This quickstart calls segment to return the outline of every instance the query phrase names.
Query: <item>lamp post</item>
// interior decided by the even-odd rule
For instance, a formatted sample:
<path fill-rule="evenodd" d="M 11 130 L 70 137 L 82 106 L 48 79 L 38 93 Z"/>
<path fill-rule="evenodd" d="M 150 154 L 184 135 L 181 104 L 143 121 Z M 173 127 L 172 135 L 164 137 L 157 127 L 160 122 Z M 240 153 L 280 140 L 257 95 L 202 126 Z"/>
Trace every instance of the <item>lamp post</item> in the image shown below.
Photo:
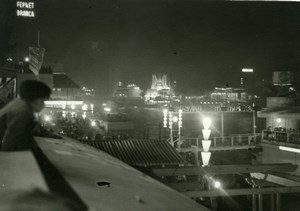
<path fill-rule="evenodd" d="M 202 129 L 203 138 L 202 143 L 203 150 L 201 153 L 202 160 L 203 166 L 204 167 L 209 165 L 209 163 L 211 156 L 211 152 L 209 151 L 211 144 L 211 140 L 209 140 L 209 139 L 211 132 L 210 128 L 212 123 L 211 119 L 207 117 L 204 117 L 202 121 L 204 128 L 205 129 Z M 205 175 L 202 180 L 203 182 L 206 181 L 208 185 L 208 189 L 210 190 L 214 187 L 215 189 L 219 189 L 222 186 L 220 182 L 216 180 L 212 180 L 214 179 L 210 176 L 208 175 Z M 212 210 L 216 210 L 217 208 L 217 203 L 215 197 L 210 197 L 211 202 Z"/>
<path fill-rule="evenodd" d="M 173 132 L 173 116 L 171 112 L 169 112 L 169 122 L 170 136 L 170 141 L 172 146 L 174 147 Z"/>
<path fill-rule="evenodd" d="M 179 109 L 178 114 L 178 135 L 179 147 L 181 144 L 181 134 L 182 120 L 182 109 Z"/>
<path fill-rule="evenodd" d="M 253 108 L 253 134 L 254 138 L 253 136 L 254 142 L 256 142 L 256 113 L 255 108 L 255 104 L 254 102 L 252 106 Z"/>
<path fill-rule="evenodd" d="M 211 140 L 209 140 L 209 139 L 211 132 L 210 127 L 212 122 L 210 118 L 205 117 L 202 121 L 204 128 L 205 129 L 202 129 L 203 138 L 202 143 L 203 151 L 201 153 L 202 160 L 203 166 L 208 166 L 209 164 L 210 159 L 211 155 L 211 151 L 210 153 L 209 151 L 211 144 Z"/>
<path fill-rule="evenodd" d="M 169 127 L 170 131 L 170 141 L 172 146 L 174 147 L 175 142 L 173 138 L 173 123 L 177 123 L 178 125 L 178 138 L 177 142 L 179 143 L 180 146 L 181 139 L 180 137 L 181 137 L 182 118 L 182 112 L 181 108 L 178 112 L 178 116 L 173 115 L 173 113 L 168 111 L 167 109 L 164 109 L 163 114 L 164 114 L 163 123 L 163 127 L 165 128 Z"/>

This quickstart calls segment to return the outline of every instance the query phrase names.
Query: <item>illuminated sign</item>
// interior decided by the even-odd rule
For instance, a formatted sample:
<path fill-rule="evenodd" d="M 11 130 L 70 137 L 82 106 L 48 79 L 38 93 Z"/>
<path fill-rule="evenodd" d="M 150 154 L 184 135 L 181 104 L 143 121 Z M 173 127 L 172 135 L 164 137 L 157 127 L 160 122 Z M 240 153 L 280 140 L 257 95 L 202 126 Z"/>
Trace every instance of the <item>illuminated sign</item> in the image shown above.
<path fill-rule="evenodd" d="M 285 86 L 286 85 L 292 85 L 292 84 L 294 81 L 294 77 L 293 72 L 287 71 L 282 71 L 280 72 L 273 72 L 273 85 Z"/>
<path fill-rule="evenodd" d="M 21 1 L 17 1 L 16 3 L 17 11 L 16 9 L 17 16 L 28 17 L 35 17 L 35 14 L 34 9 L 35 5 L 34 2 L 27 2 Z"/>
<path fill-rule="evenodd" d="M 248 68 L 244 68 L 243 67 L 242 72 L 251 72 L 252 74 L 253 70 L 254 69 Z"/>

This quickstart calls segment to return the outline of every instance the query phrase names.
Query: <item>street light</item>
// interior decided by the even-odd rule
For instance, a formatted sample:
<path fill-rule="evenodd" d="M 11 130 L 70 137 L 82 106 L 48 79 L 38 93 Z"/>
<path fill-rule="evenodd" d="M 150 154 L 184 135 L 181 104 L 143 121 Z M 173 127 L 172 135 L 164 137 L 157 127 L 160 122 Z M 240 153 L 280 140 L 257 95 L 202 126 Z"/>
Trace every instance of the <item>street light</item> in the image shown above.
<path fill-rule="evenodd" d="M 88 105 L 86 104 L 85 103 L 82 107 L 82 110 L 85 111 L 88 109 Z"/>
<path fill-rule="evenodd" d="M 172 118 L 173 122 L 176 122 L 174 123 L 178 122 L 178 117 L 177 116 L 173 116 L 173 120 Z"/>
<path fill-rule="evenodd" d="M 178 134 L 179 148 L 181 145 L 181 134 L 182 120 L 182 109 L 179 109 L 178 114 Z"/>
<path fill-rule="evenodd" d="M 96 122 L 95 121 L 91 121 L 91 126 L 94 127 L 96 126 Z"/>
<path fill-rule="evenodd" d="M 111 111 L 111 108 L 107 107 L 106 108 L 105 106 L 104 111 L 109 112 Z"/>
<path fill-rule="evenodd" d="M 163 127 L 166 128 L 167 128 L 168 120 L 167 121 L 168 115 L 168 111 L 169 110 L 165 109 L 163 111 L 164 118 L 163 119 Z"/>
<path fill-rule="evenodd" d="M 212 123 L 211 119 L 207 117 L 205 117 L 202 121 L 204 128 L 204 129 L 208 130 L 210 127 Z"/>
<path fill-rule="evenodd" d="M 29 62 L 30 61 L 29 57 L 25 57 L 24 60 L 25 62 Z"/>
<path fill-rule="evenodd" d="M 44 119 L 46 122 L 50 122 L 51 121 L 51 117 L 49 115 L 45 115 L 44 118 Z"/>
<path fill-rule="evenodd" d="M 163 111 L 163 127 L 165 128 L 169 127 L 170 131 L 170 141 L 172 146 L 174 146 L 174 143 L 178 141 L 179 145 L 180 143 L 181 132 L 182 122 L 182 111 L 183 110 L 179 109 L 178 114 L 178 116 L 173 116 L 173 113 L 168 111 L 169 110 L 165 109 Z M 174 142 L 173 137 L 173 123 L 177 123 L 178 125 L 178 140 Z"/>
<path fill-rule="evenodd" d="M 169 122 L 170 136 L 171 145 L 174 147 L 173 134 L 173 116 L 171 112 L 169 112 Z"/>
<path fill-rule="evenodd" d="M 91 106 L 91 113 L 93 113 L 94 109 L 94 105 L 93 104 L 89 105 Z"/>
<path fill-rule="evenodd" d="M 211 130 L 209 129 L 212 123 L 211 119 L 207 117 L 205 117 L 202 121 L 204 128 L 202 131 L 203 137 L 202 144 L 203 152 L 201 152 L 201 154 L 203 166 L 205 166 L 209 165 L 210 158 L 211 156 L 211 152 L 209 152 L 209 151 L 211 144 L 211 140 L 209 140 L 209 137 L 211 133 Z"/>
<path fill-rule="evenodd" d="M 221 184 L 219 181 L 214 181 L 214 187 L 217 188 L 221 188 L 222 185 Z"/>

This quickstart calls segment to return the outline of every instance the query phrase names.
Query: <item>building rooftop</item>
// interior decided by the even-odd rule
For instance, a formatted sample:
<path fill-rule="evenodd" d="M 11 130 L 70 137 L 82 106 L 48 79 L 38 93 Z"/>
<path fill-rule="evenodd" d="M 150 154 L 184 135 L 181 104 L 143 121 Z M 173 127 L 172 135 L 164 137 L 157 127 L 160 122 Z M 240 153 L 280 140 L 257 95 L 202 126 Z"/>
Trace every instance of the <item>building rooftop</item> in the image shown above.
<path fill-rule="evenodd" d="M 53 77 L 54 88 L 73 88 L 78 89 L 81 87 L 77 84 L 65 74 L 63 73 L 55 73 L 54 72 Z"/>

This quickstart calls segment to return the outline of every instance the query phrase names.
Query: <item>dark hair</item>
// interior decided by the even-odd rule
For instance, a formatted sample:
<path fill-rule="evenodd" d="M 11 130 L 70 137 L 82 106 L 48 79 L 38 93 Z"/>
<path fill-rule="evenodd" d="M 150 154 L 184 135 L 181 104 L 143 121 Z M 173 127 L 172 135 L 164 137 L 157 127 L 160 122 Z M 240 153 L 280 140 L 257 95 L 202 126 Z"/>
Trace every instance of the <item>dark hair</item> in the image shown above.
<path fill-rule="evenodd" d="M 51 91 L 49 87 L 44 83 L 39 81 L 33 80 L 27 80 L 23 82 L 22 82 L 19 89 L 19 94 L 22 100 L 29 101 L 29 102 L 34 101 L 38 99 L 45 99 L 50 97 Z"/>

